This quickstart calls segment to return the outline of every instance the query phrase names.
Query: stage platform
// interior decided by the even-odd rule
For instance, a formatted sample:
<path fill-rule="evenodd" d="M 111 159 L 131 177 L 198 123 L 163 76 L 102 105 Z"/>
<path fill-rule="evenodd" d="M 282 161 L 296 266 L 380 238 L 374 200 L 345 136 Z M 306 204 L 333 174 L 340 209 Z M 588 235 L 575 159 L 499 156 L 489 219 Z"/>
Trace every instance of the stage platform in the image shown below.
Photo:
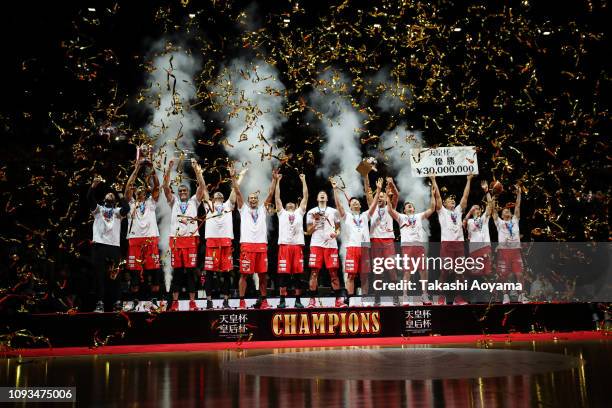
<path fill-rule="evenodd" d="M 13 346 L 19 348 L 96 347 L 105 346 L 227 342 L 231 343 L 260 342 L 279 342 L 293 340 L 366 339 L 401 338 L 427 336 L 487 335 L 517 333 L 544 333 L 590 331 L 596 327 L 593 320 L 594 304 L 584 303 L 475 304 L 457 306 L 451 305 L 385 306 L 354 306 L 343 308 L 326 307 L 333 299 L 323 299 L 323 307 L 299 309 L 220 309 L 193 311 L 163 312 L 154 311 L 140 312 L 55 314 L 20 314 L 0 317 L 0 323 L 5 333 L 18 330 L 26 330 L 49 341 L 30 342 L 27 336 L 15 338 Z M 287 304 L 293 306 L 294 299 L 288 297 Z M 272 306 L 276 306 L 277 300 L 271 300 Z M 186 302 L 182 302 L 181 307 L 186 308 Z M 201 307 L 204 301 L 198 301 Z"/>

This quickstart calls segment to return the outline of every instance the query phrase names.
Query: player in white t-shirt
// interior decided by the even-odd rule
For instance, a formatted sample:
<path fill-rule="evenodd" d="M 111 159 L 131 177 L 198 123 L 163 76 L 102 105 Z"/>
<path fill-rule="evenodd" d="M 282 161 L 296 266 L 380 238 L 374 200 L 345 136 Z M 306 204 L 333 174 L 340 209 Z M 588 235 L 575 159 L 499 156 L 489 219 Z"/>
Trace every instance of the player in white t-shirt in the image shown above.
<path fill-rule="evenodd" d="M 435 176 L 431 176 L 431 196 L 430 207 L 424 211 L 416 213 L 415 207 L 413 203 L 408 201 L 404 203 L 404 212 L 400 213 L 394 209 L 390 208 L 390 213 L 394 220 L 399 224 L 400 230 L 402 253 L 411 259 L 416 258 L 421 260 L 417 265 L 417 271 L 413 271 L 409 269 L 404 270 L 403 279 L 410 280 L 410 275 L 419 272 L 420 280 L 428 280 L 428 275 L 427 266 L 425 260 L 425 243 L 427 239 L 426 233 L 423 227 L 423 220 L 427 219 L 435 212 L 435 193 L 437 186 Z M 421 297 L 423 304 L 432 304 L 426 289 L 424 289 Z M 409 265 L 413 264 L 411 260 Z"/>
<path fill-rule="evenodd" d="M 470 191 L 471 181 L 474 175 L 470 174 L 467 179 L 463 194 L 458 206 L 455 205 L 455 200 L 453 196 L 446 197 L 443 204 L 438 188 L 436 191 L 436 208 L 438 215 L 441 231 L 440 257 L 444 260 L 449 258 L 454 260 L 465 256 L 464 251 L 464 242 L 462 216 L 463 210 L 466 206 Z M 443 269 L 440 276 L 440 281 L 445 282 L 453 270 Z M 467 303 L 460 295 L 456 295 L 454 300 L 454 304 L 465 304 Z M 446 304 L 446 300 L 445 296 L 439 296 L 438 304 Z"/>
<path fill-rule="evenodd" d="M 199 274 L 197 268 L 197 257 L 199 238 L 199 230 L 198 209 L 204 196 L 204 187 L 203 170 L 194 158 L 191 162 L 198 185 L 195 195 L 189 197 L 189 187 L 182 183 L 178 188 L 178 196 L 173 194 L 170 184 L 170 176 L 174 163 L 170 161 L 164 175 L 163 186 L 164 194 L 171 209 L 171 215 L 169 237 L 169 243 L 171 258 L 171 264 L 173 269 L 171 286 L 172 302 L 169 311 L 178 311 L 178 301 L 180 289 L 184 284 L 189 294 L 189 310 L 198 310 L 195 300 L 196 290 L 199 279 Z"/>
<path fill-rule="evenodd" d="M 310 298 L 309 303 L 307 307 L 311 308 L 316 307 L 316 296 L 318 288 L 318 277 L 321 269 L 324 265 L 329 271 L 332 288 L 336 295 L 336 307 L 346 307 L 345 301 L 341 298 L 341 288 L 338 275 L 339 262 L 338 261 L 338 251 L 337 238 L 340 231 L 340 220 L 337 211 L 333 208 L 327 206 L 328 198 L 326 191 L 320 191 L 317 195 L 317 200 L 318 206 L 308 211 L 306 215 L 307 233 L 311 235 L 309 260 L 308 263 L 310 270 L 309 286 Z"/>
<path fill-rule="evenodd" d="M 212 294 L 214 277 L 213 273 L 217 272 L 222 279 L 221 293 L 224 297 L 223 308 L 229 308 L 230 281 L 230 273 L 233 268 L 233 256 L 232 258 L 234 233 L 233 228 L 233 217 L 232 213 L 236 200 L 235 192 L 232 190 L 228 200 L 224 200 L 224 196 L 221 191 L 214 192 L 212 202 L 209 198 L 208 190 L 205 184 L 204 201 L 204 207 L 206 211 L 205 237 L 206 241 L 206 250 L 204 268 L 206 274 L 205 285 L 205 289 L 207 297 L 207 309 L 212 309 L 213 305 L 212 298 Z M 230 172 L 232 177 L 235 176 L 232 165 Z"/>
<path fill-rule="evenodd" d="M 239 285 L 240 309 L 246 308 L 245 296 L 247 285 L 247 276 L 251 276 L 255 273 L 258 273 L 260 296 L 254 307 L 260 309 L 270 308 L 266 299 L 267 291 L 267 272 L 268 268 L 267 249 L 267 217 L 270 213 L 272 200 L 277 180 L 277 170 L 273 171 L 271 184 L 264 203 L 260 206 L 258 193 L 253 192 L 248 195 L 246 206 L 235 175 L 235 170 L 231 170 L 232 186 L 236 196 L 236 202 L 240 215 L 241 222 L 240 229 L 240 276 Z"/>
<path fill-rule="evenodd" d="M 370 220 L 371 259 L 380 258 L 394 258 L 396 254 L 394 242 L 395 238 L 393 227 L 393 219 L 390 214 L 389 208 L 396 209 L 399 199 L 399 192 L 392 178 L 387 176 L 385 191 L 374 195 L 370 194 L 369 179 L 367 173 L 364 177 L 364 187 L 366 194 L 366 199 L 369 207 L 373 202 L 377 202 L 377 207 Z M 390 282 L 397 282 L 397 271 L 394 269 L 386 269 L 386 273 Z M 379 305 L 380 301 L 380 297 L 377 292 L 374 297 L 374 304 Z M 399 296 L 393 296 L 393 303 L 399 306 Z M 368 294 L 368 289 L 364 289 L 364 294 Z"/>
<path fill-rule="evenodd" d="M 136 310 L 139 299 L 143 297 L 142 285 L 150 280 L 150 285 L 143 285 L 149 287 L 153 305 L 157 306 L 157 299 L 159 295 L 162 276 L 159 254 L 159 232 L 155 212 L 159 194 L 159 181 L 154 171 L 144 179 L 144 184 L 135 189 L 134 185 L 141 169 L 142 161 L 138 160 L 135 164 L 134 170 L 126 183 L 125 196 L 131 206 L 128 215 L 128 256 L 126 269 L 131 272 L 130 287 L 132 305 L 131 310 Z"/>
<path fill-rule="evenodd" d="M 525 303 L 529 301 L 525 294 L 526 289 L 524 283 L 519 224 L 521 199 L 521 187 L 518 183 L 515 187 L 516 195 L 516 200 L 514 204 L 514 215 L 508 205 L 502 211 L 500 218 L 496 210 L 492 211 L 493 219 L 498 232 L 497 261 L 497 269 L 500 280 L 505 280 L 509 277 L 510 273 L 514 274 L 517 281 L 523 285 L 524 290 L 519 296 L 518 301 Z M 510 299 L 508 293 L 504 293 L 503 303 L 509 303 Z"/>
<path fill-rule="evenodd" d="M 119 202 L 121 208 L 117 208 L 117 192 L 109 192 L 105 195 L 103 205 L 98 204 L 95 195 L 95 190 L 103 180 L 97 175 L 93 180 L 87 195 L 88 204 L 94 218 L 93 227 L 92 261 L 95 275 L 94 282 L 96 301 L 95 312 L 104 312 L 105 289 L 109 289 L 113 300 L 115 310 L 121 310 L 121 304 L 118 298 L 118 283 L 116 277 L 121 258 L 120 244 L 121 220 L 129 212 L 129 205 L 122 197 Z"/>
<path fill-rule="evenodd" d="M 368 223 L 378 204 L 373 199 L 367 212 L 361 212 L 361 202 L 355 197 L 348 198 L 349 208 L 349 212 L 345 211 L 342 203 L 338 195 L 338 186 L 336 181 L 332 179 L 331 182 L 334 193 L 334 201 L 339 215 L 346 240 L 345 244 L 346 250 L 344 269 L 347 275 L 346 287 L 348 292 L 348 297 L 345 302 L 348 306 L 350 299 L 355 293 L 355 277 L 360 276 L 362 287 L 367 288 L 368 284 L 369 274 L 371 270 L 370 251 L 370 233 Z M 376 194 L 380 193 L 382 189 L 383 179 L 379 178 L 376 184 L 377 187 Z"/>
<path fill-rule="evenodd" d="M 286 302 L 287 288 L 290 284 L 295 290 L 296 295 L 295 308 L 303 308 L 300 297 L 302 292 L 303 286 L 302 273 L 303 275 L 303 256 L 304 240 L 303 219 L 306 212 L 306 207 L 308 199 L 308 188 L 306 183 L 306 179 L 304 173 L 299 175 L 302 187 L 302 197 L 299 206 L 296 208 L 295 202 L 287 202 L 284 209 L 280 193 L 280 182 L 283 176 L 278 173 L 275 194 L 275 201 L 279 223 L 278 252 L 278 270 L 280 293 L 280 297 L 279 308 L 286 308 Z"/>
<path fill-rule="evenodd" d="M 484 213 L 480 205 L 473 205 L 470 210 L 466 215 L 464 221 L 464 227 L 467 231 L 469 243 L 469 255 L 471 259 L 482 258 L 482 268 L 473 267 L 470 271 L 470 276 L 477 277 L 491 274 L 491 258 L 492 254 L 489 230 L 489 221 L 491 217 L 492 207 L 493 202 L 490 194 L 488 191 L 488 186 L 486 181 L 482 181 L 481 185 L 486 196 L 487 204 Z"/>

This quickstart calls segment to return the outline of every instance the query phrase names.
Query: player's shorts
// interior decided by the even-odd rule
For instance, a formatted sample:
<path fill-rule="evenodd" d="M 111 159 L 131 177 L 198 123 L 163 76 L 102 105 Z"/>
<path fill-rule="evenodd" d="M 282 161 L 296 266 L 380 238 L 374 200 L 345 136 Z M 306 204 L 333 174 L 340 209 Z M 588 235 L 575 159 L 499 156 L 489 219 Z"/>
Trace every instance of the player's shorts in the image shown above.
<path fill-rule="evenodd" d="M 232 251 L 233 253 L 232 240 L 229 238 L 208 238 L 206 241 L 206 247 L 204 265 L 204 269 L 207 271 L 218 271 L 225 272 L 233 270 L 233 264 Z"/>
<path fill-rule="evenodd" d="M 128 247 L 127 270 L 145 270 L 160 269 L 160 261 L 158 243 L 159 245 L 159 237 L 137 237 L 137 238 L 128 238 Z"/>
<path fill-rule="evenodd" d="M 440 245 L 440 258 L 450 258 L 454 259 L 465 256 L 464 245 L 464 241 L 442 241 Z"/>
<path fill-rule="evenodd" d="M 268 269 L 267 248 L 267 244 L 263 243 L 241 243 L 240 262 L 240 273 L 245 274 L 262 273 L 266 273 Z"/>
<path fill-rule="evenodd" d="M 471 254 L 468 256 L 476 261 L 476 258 L 482 257 L 482 267 L 479 267 L 479 263 L 475 263 L 473 268 L 469 269 L 470 275 L 475 276 L 481 276 L 490 274 L 492 269 L 492 251 L 491 246 L 486 246 L 469 253 Z"/>
<path fill-rule="evenodd" d="M 285 274 L 298 274 L 303 273 L 303 245 L 298 245 L 280 244 L 278 251 L 278 273 Z"/>
<path fill-rule="evenodd" d="M 522 274 L 523 266 L 521 252 L 521 248 L 511 248 L 503 249 L 497 248 L 497 265 L 500 276 L 504 277 L 511 273 L 518 275 Z"/>
<path fill-rule="evenodd" d="M 186 237 L 170 237 L 169 241 L 169 245 L 171 256 L 171 266 L 174 268 L 195 268 L 197 265 L 197 259 L 199 236 L 188 236 Z"/>
<path fill-rule="evenodd" d="M 347 274 L 352 275 L 358 275 L 370 273 L 371 267 L 370 252 L 369 248 L 365 247 L 347 247 L 347 249 L 344 266 L 344 270 Z"/>
<path fill-rule="evenodd" d="M 402 246 L 402 254 L 406 256 L 410 259 L 416 258 L 420 260 L 416 266 L 416 271 L 423 271 L 427 270 L 427 266 L 425 258 L 425 248 L 419 244 L 418 246 Z M 409 260 L 409 269 L 403 271 L 406 273 L 415 273 L 417 272 L 412 270 L 413 264 L 415 261 Z"/>
<path fill-rule="evenodd" d="M 396 256 L 394 242 L 393 238 L 371 238 L 371 254 L 372 258 L 393 258 Z"/>
<path fill-rule="evenodd" d="M 336 248 L 312 247 L 311 245 L 310 250 L 308 266 L 314 269 L 321 269 L 324 264 L 327 269 L 335 269 L 339 268 L 338 253 L 338 249 Z"/>

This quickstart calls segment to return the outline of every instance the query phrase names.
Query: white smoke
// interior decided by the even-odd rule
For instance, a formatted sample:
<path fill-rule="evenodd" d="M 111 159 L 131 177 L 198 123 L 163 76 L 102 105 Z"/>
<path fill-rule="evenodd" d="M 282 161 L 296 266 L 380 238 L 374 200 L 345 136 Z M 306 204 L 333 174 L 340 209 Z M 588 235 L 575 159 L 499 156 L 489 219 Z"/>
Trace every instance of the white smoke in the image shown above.
<path fill-rule="evenodd" d="M 166 42 L 159 42 L 153 48 L 157 53 L 152 62 L 152 68 L 149 74 L 148 81 L 151 85 L 147 92 L 147 104 L 153 115 L 145 129 L 148 136 L 155 140 L 156 155 L 154 160 L 158 170 L 157 174 L 161 181 L 166 165 L 173 158 L 176 165 L 171 177 L 176 188 L 174 181 L 190 185 L 189 180 L 184 180 L 182 175 L 183 167 L 180 163 L 188 163 L 194 154 L 195 138 L 197 132 L 204 130 L 204 125 L 202 120 L 196 112 L 190 109 L 190 102 L 196 98 L 196 90 L 193 79 L 200 66 L 200 61 L 183 50 L 175 49 L 159 52 L 166 46 Z M 168 252 L 170 225 L 170 208 L 162 192 L 157 207 L 157 215 L 160 234 L 160 246 L 165 256 L 161 256 L 165 277 L 166 287 L 169 287 L 171 276 L 170 258 Z M 192 194 L 195 189 L 191 186 Z"/>
<path fill-rule="evenodd" d="M 380 94 L 377 101 L 377 106 L 383 111 L 395 114 L 400 113 L 402 109 L 406 107 L 406 101 L 412 97 L 408 86 L 392 78 L 389 67 L 385 67 L 367 81 L 372 93 Z"/>
<path fill-rule="evenodd" d="M 410 130 L 405 122 L 401 122 L 398 126 L 391 130 L 384 132 L 381 136 L 381 141 L 385 151 L 384 161 L 389 164 L 395 173 L 394 180 L 400 192 L 400 203 L 398 211 L 403 212 L 402 202 L 409 201 L 413 203 L 417 212 L 421 212 L 429 208 L 431 200 L 431 192 L 430 188 L 426 183 L 427 178 L 413 177 L 410 162 L 410 149 L 424 146 L 424 142 L 420 131 Z M 428 223 L 424 222 L 424 226 L 427 232 L 429 232 Z"/>
<path fill-rule="evenodd" d="M 236 58 L 223 69 L 213 89 L 216 101 L 220 105 L 226 126 L 227 142 L 224 146 L 230 157 L 249 169 L 240 185 L 244 195 L 259 191 L 261 200 L 267 194 L 274 159 L 278 156 L 277 139 L 275 132 L 287 118 L 281 113 L 285 100 L 285 86 L 278 78 L 278 71 L 263 60 L 248 60 L 244 58 Z"/>
<path fill-rule="evenodd" d="M 325 177 L 335 175 L 340 176 L 345 185 L 345 192 L 350 196 L 363 196 L 363 186 L 360 174 L 355 170 L 362 159 L 359 136 L 361 126 L 365 116 L 357 111 L 352 105 L 348 88 L 351 82 L 341 73 L 328 71 L 319 77 L 319 84 L 309 96 L 311 105 L 322 115 L 320 125 L 325 137 L 321 152 L 321 164 L 317 171 L 317 175 Z"/>

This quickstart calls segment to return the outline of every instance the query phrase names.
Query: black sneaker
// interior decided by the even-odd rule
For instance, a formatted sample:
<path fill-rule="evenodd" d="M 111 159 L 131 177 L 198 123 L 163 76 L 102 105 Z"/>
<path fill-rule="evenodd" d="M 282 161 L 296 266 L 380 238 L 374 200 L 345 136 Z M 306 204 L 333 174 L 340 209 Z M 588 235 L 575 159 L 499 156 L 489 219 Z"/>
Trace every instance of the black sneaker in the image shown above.
<path fill-rule="evenodd" d="M 96 313 L 103 313 L 104 311 L 104 305 L 103 301 L 98 301 L 96 305 L 96 307 L 94 311 Z"/>
<path fill-rule="evenodd" d="M 151 301 L 151 306 L 155 308 L 155 309 L 159 308 L 158 300 L 156 298 L 152 298 Z"/>
<path fill-rule="evenodd" d="M 393 305 L 396 306 L 400 306 L 400 301 L 398 296 L 393 296 Z"/>
<path fill-rule="evenodd" d="M 296 308 L 304 308 L 304 305 L 302 304 L 300 299 L 296 299 L 294 306 Z"/>
<path fill-rule="evenodd" d="M 136 312 L 139 304 L 139 300 L 138 299 L 134 299 L 131 303 L 131 304 L 127 309 L 126 311 L 129 312 Z"/>
<path fill-rule="evenodd" d="M 121 301 L 116 301 L 114 304 L 114 311 L 117 312 L 123 311 L 123 305 Z"/>
<path fill-rule="evenodd" d="M 380 298 L 377 294 L 374 298 L 374 306 L 379 307 L 381 302 L 380 299 Z"/>
<path fill-rule="evenodd" d="M 286 303 L 285 299 L 281 299 L 278 305 L 278 309 L 279 308 L 283 309 L 286 308 Z"/>
<path fill-rule="evenodd" d="M 262 299 L 260 298 L 259 297 L 253 306 L 254 309 L 260 309 L 262 304 Z"/>
<path fill-rule="evenodd" d="M 206 305 L 206 309 L 213 309 L 213 301 L 211 300 L 207 300 Z"/>
<path fill-rule="evenodd" d="M 225 309 L 229 309 L 230 307 L 229 303 L 229 299 L 224 299 L 223 302 L 222 307 Z"/>

